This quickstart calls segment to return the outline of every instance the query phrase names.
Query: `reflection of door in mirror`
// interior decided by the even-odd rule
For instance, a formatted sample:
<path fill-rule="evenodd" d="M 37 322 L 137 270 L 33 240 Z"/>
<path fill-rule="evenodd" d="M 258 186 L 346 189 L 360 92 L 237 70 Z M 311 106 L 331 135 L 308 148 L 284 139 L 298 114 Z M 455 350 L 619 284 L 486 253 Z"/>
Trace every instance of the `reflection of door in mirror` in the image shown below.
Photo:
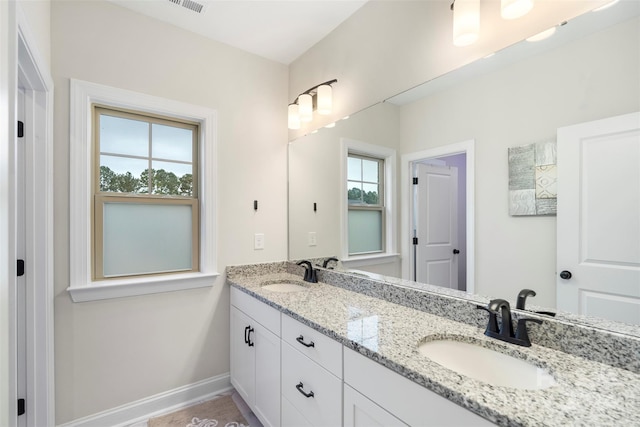
<path fill-rule="evenodd" d="M 558 129 L 558 169 L 557 266 L 557 303 L 559 309 L 581 314 L 640 325 L 640 169 L 640 113 L 633 113 Z"/>
<path fill-rule="evenodd" d="M 419 179 L 413 181 L 413 233 L 414 237 L 413 276 L 416 281 L 454 289 L 466 290 L 466 153 L 421 160 L 414 162 L 414 177 Z"/>
<path fill-rule="evenodd" d="M 458 214 L 458 169 L 453 167 L 419 163 L 415 165 L 416 172 L 413 182 L 414 194 L 414 214 L 415 280 L 421 282 L 453 289 L 458 289 L 458 224 L 457 220 Z"/>

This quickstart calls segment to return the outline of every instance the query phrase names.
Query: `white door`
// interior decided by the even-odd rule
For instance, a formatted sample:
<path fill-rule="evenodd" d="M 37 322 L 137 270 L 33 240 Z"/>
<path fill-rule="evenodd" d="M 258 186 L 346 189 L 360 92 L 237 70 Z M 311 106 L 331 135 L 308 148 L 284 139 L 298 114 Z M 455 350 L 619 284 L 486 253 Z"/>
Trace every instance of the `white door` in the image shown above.
<path fill-rule="evenodd" d="M 18 399 L 23 399 L 26 403 L 27 393 L 27 371 L 26 367 L 27 355 L 26 322 L 27 324 L 26 303 L 27 282 L 23 271 L 22 276 L 18 272 L 16 294 L 17 308 L 16 312 L 17 320 L 17 387 Z M 26 229 L 25 218 L 26 214 L 25 193 L 26 189 L 25 180 L 26 169 L 25 156 L 25 138 L 18 133 L 15 150 L 16 172 L 16 258 L 25 262 L 26 254 Z M 25 89 L 19 88 L 17 94 L 17 120 L 24 123 L 25 119 Z M 27 426 L 27 415 L 19 408 L 18 417 L 18 427 Z"/>
<path fill-rule="evenodd" d="M 640 112 L 558 129 L 558 203 L 557 226 L 557 309 L 640 325 Z"/>
<path fill-rule="evenodd" d="M 415 281 L 454 289 L 458 289 L 458 228 L 457 224 L 458 208 L 457 203 L 458 181 L 457 168 L 424 164 L 417 164 L 416 171 L 418 183 L 415 187 L 415 215 L 417 244 L 415 248 Z"/>

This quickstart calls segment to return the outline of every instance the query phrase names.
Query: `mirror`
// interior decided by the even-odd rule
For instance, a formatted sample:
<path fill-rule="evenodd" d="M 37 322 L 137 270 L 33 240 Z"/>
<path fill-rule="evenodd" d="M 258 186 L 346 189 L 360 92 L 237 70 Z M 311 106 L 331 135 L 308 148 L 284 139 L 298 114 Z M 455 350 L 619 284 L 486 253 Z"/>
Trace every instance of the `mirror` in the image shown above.
<path fill-rule="evenodd" d="M 555 307 L 555 217 L 514 218 L 508 215 L 507 200 L 508 196 L 507 148 L 555 138 L 556 128 L 637 110 L 637 40 L 628 43 L 629 27 L 637 18 L 640 8 L 637 2 L 621 2 L 608 10 L 581 15 L 560 28 L 552 38 L 536 44 L 523 41 L 501 51 L 492 57 L 480 60 L 354 114 L 347 120 L 339 121 L 334 128 L 324 128 L 289 143 L 289 260 L 342 256 L 340 197 L 340 144 L 343 138 L 395 148 L 398 160 L 404 155 L 475 138 L 475 239 L 476 293 L 513 300 L 519 288 L 533 288 L 539 295 L 529 303 L 543 307 Z M 399 277 L 402 272 L 399 261 L 355 267 L 364 270 Z M 616 85 L 618 99 L 607 92 L 609 85 L 620 78 L 633 91 L 625 96 Z M 610 63 L 614 51 L 629 58 L 630 63 Z M 567 316 L 572 321 L 597 322 L 577 316 Z M 405 215 L 398 196 L 397 215 Z M 629 77 L 623 70 L 629 68 L 636 74 Z M 396 184 L 395 191 L 399 194 L 402 188 Z M 401 235 L 399 223 L 395 235 Z M 619 97 L 627 103 L 620 106 Z M 400 160 L 396 172 L 400 176 Z"/>

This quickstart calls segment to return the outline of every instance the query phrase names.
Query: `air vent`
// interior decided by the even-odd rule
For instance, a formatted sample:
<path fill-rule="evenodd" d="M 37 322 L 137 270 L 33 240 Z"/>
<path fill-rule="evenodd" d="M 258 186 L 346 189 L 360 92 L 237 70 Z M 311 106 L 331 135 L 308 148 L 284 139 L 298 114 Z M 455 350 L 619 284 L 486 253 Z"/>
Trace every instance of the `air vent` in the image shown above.
<path fill-rule="evenodd" d="M 172 3 L 183 7 L 192 11 L 200 14 L 204 12 L 205 8 L 205 5 L 196 1 L 192 0 L 168 0 Z"/>

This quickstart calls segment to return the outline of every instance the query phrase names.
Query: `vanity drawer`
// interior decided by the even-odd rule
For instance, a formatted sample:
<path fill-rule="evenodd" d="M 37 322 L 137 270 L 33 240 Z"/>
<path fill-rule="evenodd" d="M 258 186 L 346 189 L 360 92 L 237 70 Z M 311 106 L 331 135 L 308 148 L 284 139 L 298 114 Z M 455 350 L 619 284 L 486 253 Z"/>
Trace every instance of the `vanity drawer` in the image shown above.
<path fill-rule="evenodd" d="M 342 378 L 342 345 L 338 342 L 288 316 L 282 315 L 282 340 L 308 357 L 316 362 L 339 378 Z"/>
<path fill-rule="evenodd" d="M 231 292 L 230 299 L 231 304 L 246 314 L 279 337 L 280 335 L 280 312 L 274 308 L 243 292 L 236 288 L 231 287 L 230 292 Z"/>
<path fill-rule="evenodd" d="M 281 386 L 282 394 L 301 415 L 315 426 L 342 426 L 342 381 L 316 363 L 288 344 L 282 342 L 282 381 Z"/>

